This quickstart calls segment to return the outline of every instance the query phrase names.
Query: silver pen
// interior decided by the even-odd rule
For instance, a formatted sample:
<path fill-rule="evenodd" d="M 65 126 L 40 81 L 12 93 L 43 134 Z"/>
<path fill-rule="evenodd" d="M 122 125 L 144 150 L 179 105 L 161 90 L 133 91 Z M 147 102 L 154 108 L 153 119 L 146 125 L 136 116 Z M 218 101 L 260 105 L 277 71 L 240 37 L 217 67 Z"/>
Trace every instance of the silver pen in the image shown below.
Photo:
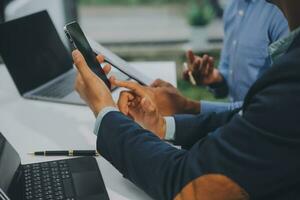
<path fill-rule="evenodd" d="M 185 61 L 183 64 L 184 70 L 187 70 L 188 72 L 189 80 L 192 85 L 196 86 L 197 84 L 195 79 L 190 68 L 189 68 L 187 63 Z"/>

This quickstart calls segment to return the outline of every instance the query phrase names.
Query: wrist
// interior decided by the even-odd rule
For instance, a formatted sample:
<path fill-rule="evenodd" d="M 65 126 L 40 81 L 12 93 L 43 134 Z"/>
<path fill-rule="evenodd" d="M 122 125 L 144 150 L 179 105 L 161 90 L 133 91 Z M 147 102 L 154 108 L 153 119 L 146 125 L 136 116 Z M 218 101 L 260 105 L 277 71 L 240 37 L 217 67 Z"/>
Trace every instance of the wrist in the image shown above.
<path fill-rule="evenodd" d="M 157 128 L 157 131 L 155 131 L 157 135 L 160 139 L 164 139 L 166 134 L 166 121 L 164 117 L 160 117 L 159 120 Z"/>
<path fill-rule="evenodd" d="M 223 82 L 223 77 L 219 71 L 219 70 L 216 69 L 215 72 L 216 74 L 215 83 L 218 83 Z"/>
<path fill-rule="evenodd" d="M 114 103 L 100 104 L 95 104 L 90 106 L 95 116 L 96 118 L 102 110 L 107 107 L 110 107 L 117 108 L 116 104 L 113 102 Z"/>
<path fill-rule="evenodd" d="M 200 112 L 200 106 L 201 106 L 199 101 L 196 101 L 187 99 L 185 106 L 184 112 L 182 113 L 191 114 L 199 114 Z"/>

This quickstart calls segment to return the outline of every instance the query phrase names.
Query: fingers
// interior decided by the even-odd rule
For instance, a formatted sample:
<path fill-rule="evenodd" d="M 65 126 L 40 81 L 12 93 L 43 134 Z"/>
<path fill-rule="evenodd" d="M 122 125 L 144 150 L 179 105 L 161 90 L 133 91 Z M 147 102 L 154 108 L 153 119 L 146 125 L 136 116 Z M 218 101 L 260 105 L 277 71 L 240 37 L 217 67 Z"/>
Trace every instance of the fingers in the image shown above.
<path fill-rule="evenodd" d="M 83 80 L 89 79 L 93 74 L 89 68 L 84 58 L 81 53 L 77 50 L 74 50 L 72 53 L 72 58 L 73 56 L 74 63 L 79 72 L 82 77 Z"/>
<path fill-rule="evenodd" d="M 106 75 L 110 73 L 109 72 L 111 71 L 111 65 L 110 64 L 106 64 L 103 68 L 103 72 L 104 71 Z"/>
<path fill-rule="evenodd" d="M 200 72 L 202 64 L 202 59 L 198 58 L 200 59 L 195 59 L 194 63 L 192 65 L 192 72 L 193 76 L 198 77 L 202 76 L 201 75 L 201 70 Z"/>
<path fill-rule="evenodd" d="M 134 98 L 133 94 L 129 93 L 131 92 L 126 91 L 122 91 L 120 94 L 119 100 L 118 101 L 118 105 L 119 109 L 123 114 L 128 115 L 129 113 L 129 107 L 128 109 L 129 104 Z"/>
<path fill-rule="evenodd" d="M 141 103 L 143 110 L 147 113 L 151 113 L 155 111 L 155 106 L 153 104 L 148 98 L 144 97 L 141 101 Z"/>
<path fill-rule="evenodd" d="M 159 79 L 157 79 L 149 86 L 154 87 L 160 87 L 162 81 Z"/>
<path fill-rule="evenodd" d="M 100 64 L 104 62 L 105 60 L 104 56 L 100 54 L 96 56 L 97 59 Z"/>
<path fill-rule="evenodd" d="M 209 57 L 209 66 L 208 73 L 209 75 L 213 73 L 214 67 L 214 58 L 213 57 Z"/>
<path fill-rule="evenodd" d="M 84 99 L 83 94 L 84 89 L 85 85 L 81 75 L 79 74 L 81 73 L 77 73 L 77 74 L 74 87 L 75 89 L 78 93 L 82 99 Z"/>
<path fill-rule="evenodd" d="M 192 65 L 194 62 L 195 58 L 194 54 L 192 50 L 188 50 L 186 54 L 187 60 L 189 65 Z"/>
<path fill-rule="evenodd" d="M 168 87 L 173 86 L 171 84 L 167 82 L 160 79 L 157 79 L 149 86 L 154 87 Z"/>
<path fill-rule="evenodd" d="M 107 64 L 103 67 L 103 71 L 104 71 L 106 75 L 111 71 L 111 65 Z M 103 55 L 100 54 L 96 56 L 97 59 L 100 64 L 104 63 L 105 61 L 105 59 Z"/>
<path fill-rule="evenodd" d="M 112 75 L 113 76 L 109 77 L 109 81 L 110 81 L 112 87 L 116 87 L 118 86 L 114 84 L 116 79 L 116 77 Z"/>
<path fill-rule="evenodd" d="M 207 76 L 209 64 L 208 66 L 209 58 L 209 56 L 208 55 L 204 55 L 202 59 L 201 67 L 200 70 L 200 74 L 205 77 L 206 76 Z"/>
<path fill-rule="evenodd" d="M 79 90 L 80 86 L 84 84 L 81 76 L 79 73 L 77 73 L 75 81 L 75 86 L 74 86 L 77 92 Z"/>
<path fill-rule="evenodd" d="M 129 81 L 123 81 L 117 80 L 113 78 L 111 80 L 113 84 L 114 85 L 119 87 L 123 87 L 131 90 L 136 94 L 142 97 L 146 96 L 147 94 L 143 87 L 137 83 Z"/>

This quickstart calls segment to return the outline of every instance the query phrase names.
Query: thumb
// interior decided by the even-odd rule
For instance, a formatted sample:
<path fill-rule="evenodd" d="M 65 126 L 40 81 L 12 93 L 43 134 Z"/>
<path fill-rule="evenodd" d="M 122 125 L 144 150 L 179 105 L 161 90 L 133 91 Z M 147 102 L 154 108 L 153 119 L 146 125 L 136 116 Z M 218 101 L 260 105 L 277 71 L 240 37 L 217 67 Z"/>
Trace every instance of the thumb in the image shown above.
<path fill-rule="evenodd" d="M 83 79 L 83 80 L 87 79 L 91 77 L 92 73 L 87 64 L 83 56 L 80 52 L 79 50 L 74 50 L 72 53 L 73 60 L 75 65 L 76 65 L 76 67 L 81 75 Z"/>

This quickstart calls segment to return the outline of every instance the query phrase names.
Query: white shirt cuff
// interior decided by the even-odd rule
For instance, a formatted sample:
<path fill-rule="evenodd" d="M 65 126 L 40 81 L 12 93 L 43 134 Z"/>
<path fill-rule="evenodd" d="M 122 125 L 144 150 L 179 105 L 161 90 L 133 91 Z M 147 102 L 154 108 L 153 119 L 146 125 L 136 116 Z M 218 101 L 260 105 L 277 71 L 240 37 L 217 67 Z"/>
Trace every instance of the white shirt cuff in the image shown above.
<path fill-rule="evenodd" d="M 164 139 L 169 141 L 173 141 L 175 140 L 175 136 L 176 126 L 174 117 L 164 117 L 166 122 L 166 132 L 165 137 Z"/>
<path fill-rule="evenodd" d="M 108 112 L 119 111 L 116 107 L 106 107 L 104 108 L 99 112 L 97 117 L 96 120 L 94 129 L 94 133 L 97 137 L 100 127 L 101 123 L 106 114 L 110 113 Z"/>
<path fill-rule="evenodd" d="M 166 123 L 166 131 L 165 140 L 171 140 L 169 141 L 175 140 L 175 132 L 176 130 L 175 121 L 174 117 L 165 117 Z M 94 130 L 94 134 L 97 136 L 98 135 L 101 124 L 102 121 L 106 114 L 110 113 L 108 112 L 119 111 L 117 108 L 113 107 L 106 107 L 100 111 L 96 119 Z"/>

